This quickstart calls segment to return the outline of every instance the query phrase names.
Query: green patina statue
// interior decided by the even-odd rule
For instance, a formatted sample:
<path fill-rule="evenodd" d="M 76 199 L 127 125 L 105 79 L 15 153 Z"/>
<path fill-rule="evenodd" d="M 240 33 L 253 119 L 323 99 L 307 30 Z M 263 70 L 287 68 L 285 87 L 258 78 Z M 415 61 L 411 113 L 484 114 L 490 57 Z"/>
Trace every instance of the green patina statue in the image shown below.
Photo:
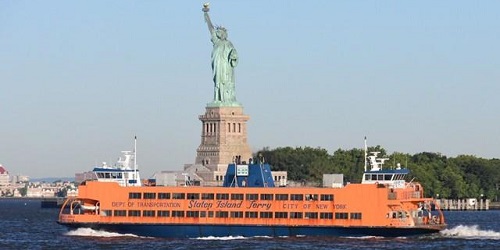
<path fill-rule="evenodd" d="M 227 38 L 227 32 L 225 28 L 221 26 L 214 27 L 208 14 L 209 10 L 208 2 L 203 7 L 204 17 L 211 35 L 211 40 L 213 44 L 213 48 L 211 57 L 212 61 L 212 67 L 214 86 L 214 101 L 208 105 L 213 106 L 239 106 L 239 104 L 236 100 L 234 68 L 237 66 L 238 60 L 238 54 L 232 43 Z"/>

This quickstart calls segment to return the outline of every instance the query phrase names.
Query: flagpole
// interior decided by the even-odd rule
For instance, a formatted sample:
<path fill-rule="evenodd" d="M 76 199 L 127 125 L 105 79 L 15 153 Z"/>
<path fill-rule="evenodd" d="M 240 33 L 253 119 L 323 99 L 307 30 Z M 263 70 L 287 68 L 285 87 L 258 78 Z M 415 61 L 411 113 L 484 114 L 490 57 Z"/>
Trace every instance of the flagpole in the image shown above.
<path fill-rule="evenodd" d="M 135 136 L 134 141 L 134 178 L 136 181 L 137 184 L 137 136 Z"/>
<path fill-rule="evenodd" d="M 367 169 L 367 142 L 366 142 L 367 140 L 365 135 L 364 140 L 364 170 L 366 173 Z"/>

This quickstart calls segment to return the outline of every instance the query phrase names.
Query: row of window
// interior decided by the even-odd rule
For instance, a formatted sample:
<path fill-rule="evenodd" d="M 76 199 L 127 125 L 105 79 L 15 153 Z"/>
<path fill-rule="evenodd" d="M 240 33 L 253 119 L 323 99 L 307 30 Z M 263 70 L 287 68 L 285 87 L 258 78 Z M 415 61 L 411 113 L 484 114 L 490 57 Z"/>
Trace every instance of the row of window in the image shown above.
<path fill-rule="evenodd" d="M 402 180 L 405 178 L 406 174 L 365 174 L 365 180 L 380 181 L 401 180 Z"/>
<path fill-rule="evenodd" d="M 219 218 L 273 218 L 273 212 L 261 212 L 245 211 L 247 212 L 237 211 L 186 211 L 172 210 L 174 211 L 162 210 L 158 211 L 152 210 L 142 210 L 142 217 L 187 217 L 196 218 L 200 217 Z M 285 218 L 300 219 L 304 218 L 313 219 L 333 219 L 333 213 L 327 212 L 304 212 L 306 213 L 298 212 L 274 212 L 274 218 Z M 141 210 L 104 210 L 102 214 L 106 216 L 125 217 L 125 216 L 132 217 L 141 217 Z M 349 213 L 335 213 L 335 219 L 349 219 Z M 350 219 L 362 219 L 361 213 L 350 213 Z"/>
<path fill-rule="evenodd" d="M 186 199 L 219 200 L 260 200 L 282 200 L 284 201 L 289 200 L 302 201 L 305 200 L 318 200 L 318 194 L 312 194 L 309 195 L 299 194 L 246 194 L 210 193 L 153 193 L 147 192 L 143 193 L 137 192 L 129 192 L 129 199 L 156 199 L 158 196 L 158 199 Z M 321 201 L 334 201 L 334 194 L 321 194 L 319 197 Z"/>
<path fill-rule="evenodd" d="M 209 122 L 208 122 L 204 124 L 206 134 L 215 133 L 217 132 L 217 123 Z M 241 123 L 227 123 L 228 132 L 236 132 L 237 129 L 238 133 L 241 133 L 242 128 Z M 235 128 L 237 127 L 238 129 Z"/>
<path fill-rule="evenodd" d="M 122 173 L 108 173 L 110 172 L 103 173 L 99 172 L 98 174 L 97 172 L 97 176 L 98 178 L 115 179 L 122 179 Z"/>

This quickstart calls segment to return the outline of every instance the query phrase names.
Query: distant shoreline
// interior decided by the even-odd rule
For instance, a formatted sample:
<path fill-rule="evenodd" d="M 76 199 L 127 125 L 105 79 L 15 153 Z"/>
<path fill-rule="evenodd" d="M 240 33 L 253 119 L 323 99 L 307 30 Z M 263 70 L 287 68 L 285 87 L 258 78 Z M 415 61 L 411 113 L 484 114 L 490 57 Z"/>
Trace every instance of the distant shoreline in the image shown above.
<path fill-rule="evenodd" d="M 51 183 L 57 181 L 67 181 L 74 182 L 75 180 L 75 178 L 73 177 L 43 177 L 39 178 L 30 178 L 30 181 L 28 182 L 46 182 Z"/>
<path fill-rule="evenodd" d="M 32 200 L 38 201 L 39 200 L 50 200 L 65 199 L 65 197 L 0 197 L 0 201 L 3 200 L 17 200 L 21 201 Z"/>

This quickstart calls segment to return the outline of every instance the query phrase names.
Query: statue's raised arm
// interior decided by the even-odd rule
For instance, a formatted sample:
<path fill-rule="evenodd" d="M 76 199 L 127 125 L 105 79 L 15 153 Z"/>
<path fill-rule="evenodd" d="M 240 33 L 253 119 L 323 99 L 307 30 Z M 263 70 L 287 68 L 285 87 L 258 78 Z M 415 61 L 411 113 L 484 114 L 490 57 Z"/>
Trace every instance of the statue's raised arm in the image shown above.
<path fill-rule="evenodd" d="M 214 27 L 208 14 L 209 10 L 209 4 L 207 3 L 203 5 L 204 17 L 211 35 L 211 41 L 213 44 L 213 48 L 211 57 L 212 61 L 212 73 L 214 84 L 214 99 L 212 105 L 221 106 L 240 106 L 236 101 L 234 67 L 236 67 L 238 63 L 238 54 L 232 43 L 227 38 L 227 30 L 221 26 Z"/>
<path fill-rule="evenodd" d="M 206 22 L 208 26 L 208 28 L 211 34 L 214 32 L 214 27 L 212 23 L 208 14 L 209 10 L 209 3 L 205 3 L 202 10 L 204 13 L 204 17 Z"/>

